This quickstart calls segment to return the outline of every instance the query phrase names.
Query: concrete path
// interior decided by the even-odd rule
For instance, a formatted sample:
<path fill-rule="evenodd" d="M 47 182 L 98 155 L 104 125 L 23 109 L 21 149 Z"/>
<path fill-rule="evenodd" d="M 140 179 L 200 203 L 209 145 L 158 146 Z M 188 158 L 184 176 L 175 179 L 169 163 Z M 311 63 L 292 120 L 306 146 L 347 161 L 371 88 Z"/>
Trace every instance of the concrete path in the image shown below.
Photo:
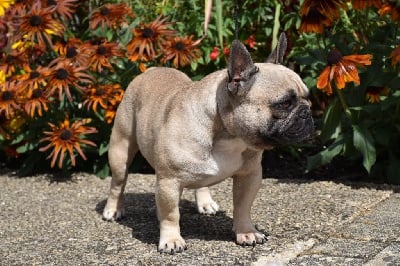
<path fill-rule="evenodd" d="M 119 223 L 106 222 L 100 219 L 107 195 L 110 179 L 103 180 L 87 174 L 75 174 L 70 182 L 56 181 L 48 176 L 17 178 L 8 173 L 0 174 L 0 265 L 308 265 L 400 265 L 400 201 L 399 186 L 379 186 L 368 184 L 348 184 L 326 181 L 265 179 L 252 211 L 255 223 L 269 235 L 267 244 L 243 248 L 233 243 L 231 234 L 232 214 L 231 179 L 212 187 L 214 198 L 220 205 L 222 211 L 214 216 L 202 216 L 196 212 L 193 191 L 185 190 L 181 204 L 181 231 L 189 246 L 188 251 L 174 256 L 157 253 L 158 229 L 153 189 L 155 178 L 151 175 L 130 174 L 126 192 L 127 217 Z"/>

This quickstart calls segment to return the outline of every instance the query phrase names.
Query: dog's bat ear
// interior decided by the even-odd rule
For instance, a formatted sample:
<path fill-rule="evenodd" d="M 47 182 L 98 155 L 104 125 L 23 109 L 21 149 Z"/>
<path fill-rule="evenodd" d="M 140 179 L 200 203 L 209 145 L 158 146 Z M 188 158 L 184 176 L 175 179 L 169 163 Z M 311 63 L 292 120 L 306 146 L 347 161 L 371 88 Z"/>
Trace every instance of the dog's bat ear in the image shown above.
<path fill-rule="evenodd" d="M 251 85 L 249 82 L 251 81 L 251 77 L 257 72 L 258 72 L 258 68 L 254 64 L 250 54 L 247 50 L 245 46 L 238 40 L 233 40 L 232 44 L 229 57 L 228 70 L 228 88 L 231 93 L 237 94 L 241 91 L 250 89 Z"/>
<path fill-rule="evenodd" d="M 282 64 L 283 62 L 283 58 L 287 48 L 287 39 L 285 33 L 282 32 L 280 35 L 277 46 L 271 53 L 268 57 L 266 61 L 266 63 Z"/>

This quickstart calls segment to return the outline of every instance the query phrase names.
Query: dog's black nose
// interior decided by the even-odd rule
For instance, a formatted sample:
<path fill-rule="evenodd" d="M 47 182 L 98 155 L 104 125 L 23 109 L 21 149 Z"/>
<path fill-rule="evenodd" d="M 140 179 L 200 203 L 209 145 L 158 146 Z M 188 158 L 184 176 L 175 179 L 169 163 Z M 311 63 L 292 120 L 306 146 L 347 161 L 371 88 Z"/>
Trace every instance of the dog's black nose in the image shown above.
<path fill-rule="evenodd" d="M 299 111 L 298 116 L 303 119 L 308 119 L 310 117 L 311 113 L 311 112 L 308 106 L 304 105 L 302 106 L 301 106 Z"/>

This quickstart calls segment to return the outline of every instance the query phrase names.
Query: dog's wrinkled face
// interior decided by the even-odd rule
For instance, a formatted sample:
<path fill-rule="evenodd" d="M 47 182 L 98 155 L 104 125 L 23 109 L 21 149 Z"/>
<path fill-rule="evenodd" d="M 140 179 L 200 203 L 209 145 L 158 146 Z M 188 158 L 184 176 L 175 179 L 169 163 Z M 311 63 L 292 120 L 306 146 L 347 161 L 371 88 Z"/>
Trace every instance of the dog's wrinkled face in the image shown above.
<path fill-rule="evenodd" d="M 266 149 L 277 146 L 296 143 L 310 138 L 314 130 L 313 120 L 311 114 L 309 101 L 307 100 L 308 94 L 308 89 L 297 74 L 291 70 L 279 64 L 269 63 L 253 64 L 251 58 L 247 57 L 243 61 L 243 55 L 248 50 L 239 52 L 237 59 L 233 54 L 233 59 L 230 63 L 230 80 L 227 85 L 230 110 L 229 122 L 227 126 L 230 131 L 236 135 L 241 137 L 251 146 L 258 149 Z M 239 61 L 239 66 L 235 65 L 235 59 L 237 64 Z"/>
<path fill-rule="evenodd" d="M 308 94 L 308 90 L 301 80 L 299 76 L 292 71 L 281 65 L 265 63 L 266 64 L 256 64 L 259 70 L 253 77 L 252 86 L 245 95 L 241 96 L 236 95 L 237 105 L 234 109 L 234 119 L 242 130 L 246 128 L 243 136 L 251 144 L 259 147 L 270 146 L 274 146 L 299 142 L 309 138 L 312 133 L 314 128 L 309 103 L 307 99 Z"/>

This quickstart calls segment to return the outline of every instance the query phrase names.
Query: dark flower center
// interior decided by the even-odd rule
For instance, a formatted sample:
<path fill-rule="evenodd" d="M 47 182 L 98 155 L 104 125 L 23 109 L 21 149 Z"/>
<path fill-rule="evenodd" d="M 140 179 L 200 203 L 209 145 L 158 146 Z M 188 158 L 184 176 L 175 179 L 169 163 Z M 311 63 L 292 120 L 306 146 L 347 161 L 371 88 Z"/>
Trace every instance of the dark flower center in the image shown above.
<path fill-rule="evenodd" d="M 37 98 L 38 98 L 42 97 L 43 93 L 41 89 L 34 89 L 32 95 L 32 97 L 36 99 Z"/>
<path fill-rule="evenodd" d="M 321 24 L 326 18 L 325 16 L 321 14 L 319 10 L 316 8 L 312 7 L 311 9 L 310 7 L 309 13 L 306 15 L 307 19 L 307 23 L 310 24 Z"/>
<path fill-rule="evenodd" d="M 6 63 L 11 63 L 14 59 L 15 61 L 16 57 L 11 55 L 7 55 L 6 60 L 5 59 Z"/>
<path fill-rule="evenodd" d="M 43 21 L 42 17 L 35 15 L 34 15 L 30 17 L 29 22 L 32 27 L 36 27 L 41 25 Z"/>
<path fill-rule="evenodd" d="M 154 33 L 153 29 L 149 28 L 144 28 L 142 32 L 142 36 L 145 38 L 150 38 L 154 37 L 155 34 Z"/>
<path fill-rule="evenodd" d="M 342 54 L 336 49 L 334 49 L 330 51 L 327 56 L 327 61 L 330 66 L 335 65 L 340 62 L 343 58 Z"/>
<path fill-rule="evenodd" d="M 107 52 L 107 48 L 105 46 L 101 45 L 97 48 L 97 54 L 101 55 L 105 55 Z"/>
<path fill-rule="evenodd" d="M 57 70 L 55 77 L 58 79 L 63 80 L 67 78 L 69 74 L 68 71 L 63 68 L 61 68 Z"/>
<path fill-rule="evenodd" d="M 71 139 L 71 138 L 73 135 L 71 131 L 72 130 L 67 129 L 63 129 L 61 133 L 60 134 L 60 138 L 65 141 Z"/>
<path fill-rule="evenodd" d="M 53 6 L 57 5 L 57 2 L 54 0 L 47 0 L 47 6 Z"/>
<path fill-rule="evenodd" d="M 38 72 L 34 71 L 30 73 L 29 78 L 30 79 L 34 79 L 39 77 L 40 75 Z"/>
<path fill-rule="evenodd" d="M 105 94 L 105 90 L 102 88 L 96 88 L 95 96 L 96 95 L 97 96 L 101 96 Z"/>
<path fill-rule="evenodd" d="M 100 45 L 102 42 L 103 41 L 102 38 L 92 38 L 90 41 L 91 44 L 94 45 Z"/>
<path fill-rule="evenodd" d="M 2 94 L 2 100 L 5 101 L 12 100 L 14 95 L 12 95 L 14 94 L 8 91 L 4 91 Z"/>
<path fill-rule="evenodd" d="M 76 47 L 68 47 L 67 50 L 66 56 L 67 58 L 71 58 L 75 57 L 78 53 Z"/>
<path fill-rule="evenodd" d="M 109 14 L 110 12 L 110 10 L 106 7 L 102 7 L 100 10 L 100 14 L 103 16 L 105 16 Z"/>
<path fill-rule="evenodd" d="M 24 0 L 17 0 L 14 2 L 19 3 L 24 3 L 26 1 Z"/>
<path fill-rule="evenodd" d="M 373 86 L 369 86 L 367 89 L 367 93 L 371 94 L 378 95 L 383 91 L 383 87 Z"/>
<path fill-rule="evenodd" d="M 185 48 L 185 44 L 182 42 L 177 42 L 174 47 L 175 49 L 179 51 L 183 51 Z"/>

